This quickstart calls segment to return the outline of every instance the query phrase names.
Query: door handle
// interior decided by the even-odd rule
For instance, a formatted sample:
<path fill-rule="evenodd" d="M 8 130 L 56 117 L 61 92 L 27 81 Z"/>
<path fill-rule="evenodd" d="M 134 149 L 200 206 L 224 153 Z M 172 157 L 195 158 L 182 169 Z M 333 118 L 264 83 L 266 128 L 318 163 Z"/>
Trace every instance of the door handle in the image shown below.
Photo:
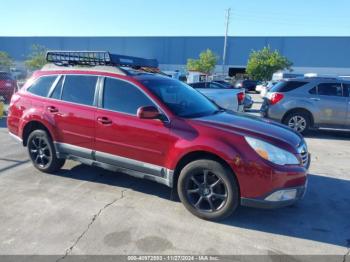
<path fill-rule="evenodd" d="M 310 98 L 310 100 L 316 101 L 320 101 L 320 98 Z"/>
<path fill-rule="evenodd" d="M 59 111 L 58 108 L 57 108 L 53 106 L 48 106 L 47 109 L 50 113 L 57 113 Z"/>
<path fill-rule="evenodd" d="M 99 117 L 98 116 L 97 121 L 104 125 L 108 125 L 112 124 L 112 121 L 107 117 Z"/>

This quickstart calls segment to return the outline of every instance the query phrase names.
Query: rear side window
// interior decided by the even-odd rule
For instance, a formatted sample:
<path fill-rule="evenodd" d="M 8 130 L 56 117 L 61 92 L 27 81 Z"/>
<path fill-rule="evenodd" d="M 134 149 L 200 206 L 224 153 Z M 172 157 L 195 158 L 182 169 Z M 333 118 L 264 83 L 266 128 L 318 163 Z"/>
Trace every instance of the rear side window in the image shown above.
<path fill-rule="evenodd" d="M 63 88 L 62 95 L 62 100 L 66 101 L 80 104 L 85 105 L 93 105 L 94 101 L 94 97 L 97 79 L 97 76 L 82 75 L 76 76 L 78 75 L 66 75 Z"/>
<path fill-rule="evenodd" d="M 57 77 L 56 75 L 54 76 L 45 76 L 41 77 L 34 82 L 27 90 L 27 91 L 31 93 L 39 96 L 46 97 L 48 94 L 53 84 Z"/>
<path fill-rule="evenodd" d="M 342 87 L 340 83 L 322 83 L 318 85 L 318 95 L 331 96 L 342 96 Z"/>
<path fill-rule="evenodd" d="M 136 115 L 138 108 L 144 106 L 154 106 L 154 103 L 141 91 L 135 86 L 127 82 L 111 78 L 106 78 L 104 83 L 103 102 L 103 108 L 110 110 Z"/>
<path fill-rule="evenodd" d="M 308 91 L 310 92 L 308 93 L 313 94 L 317 94 L 317 87 L 314 87 Z"/>
<path fill-rule="evenodd" d="M 64 77 L 62 76 L 56 86 L 54 90 L 51 95 L 51 98 L 58 99 L 62 98 L 61 97 L 62 90 L 64 79 Z"/>
<path fill-rule="evenodd" d="M 309 82 L 295 81 L 282 81 L 280 82 L 279 82 L 275 85 L 272 87 L 271 91 L 274 92 L 288 92 L 296 89 L 302 86 L 303 86 Z"/>
<path fill-rule="evenodd" d="M 207 88 L 206 83 L 204 82 L 200 83 L 195 83 L 191 84 L 192 87 L 197 88 Z"/>
<path fill-rule="evenodd" d="M 210 84 L 209 82 L 209 88 L 214 89 L 223 89 L 227 88 L 223 85 L 211 82 Z"/>

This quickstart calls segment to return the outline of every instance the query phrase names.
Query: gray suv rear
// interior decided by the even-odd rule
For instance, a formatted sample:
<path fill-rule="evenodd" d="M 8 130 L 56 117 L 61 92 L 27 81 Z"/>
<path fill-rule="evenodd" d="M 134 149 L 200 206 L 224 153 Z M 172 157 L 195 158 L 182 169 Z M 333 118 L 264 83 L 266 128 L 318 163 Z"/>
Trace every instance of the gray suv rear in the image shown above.
<path fill-rule="evenodd" d="M 350 81 L 347 81 L 334 78 L 298 78 L 281 81 L 274 86 L 268 93 L 261 108 L 261 114 L 265 117 L 282 122 L 300 133 L 305 133 L 311 128 L 322 128 L 345 129 L 350 129 Z"/>

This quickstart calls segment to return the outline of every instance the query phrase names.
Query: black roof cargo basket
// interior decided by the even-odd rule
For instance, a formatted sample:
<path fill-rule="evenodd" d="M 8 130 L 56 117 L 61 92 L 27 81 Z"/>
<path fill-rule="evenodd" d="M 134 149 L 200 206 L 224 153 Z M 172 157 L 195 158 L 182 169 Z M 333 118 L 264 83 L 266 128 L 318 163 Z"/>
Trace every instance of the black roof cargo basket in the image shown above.
<path fill-rule="evenodd" d="M 147 59 L 136 57 L 115 54 L 111 54 L 105 51 L 48 51 L 46 55 L 46 60 L 51 63 L 59 65 L 81 65 L 88 66 L 105 65 L 122 67 L 143 68 L 141 67 L 150 68 L 158 68 L 158 61 L 155 59 Z"/>

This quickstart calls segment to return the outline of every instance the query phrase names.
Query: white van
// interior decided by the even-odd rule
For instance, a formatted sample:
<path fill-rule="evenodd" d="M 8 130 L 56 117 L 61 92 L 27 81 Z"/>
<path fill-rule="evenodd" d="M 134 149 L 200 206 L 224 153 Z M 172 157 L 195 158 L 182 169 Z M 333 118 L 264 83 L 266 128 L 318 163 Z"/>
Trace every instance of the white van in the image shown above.
<path fill-rule="evenodd" d="M 271 81 L 275 82 L 285 79 L 291 78 L 304 77 L 304 74 L 300 73 L 296 73 L 288 72 L 279 71 L 279 72 L 274 73 L 272 77 Z"/>

